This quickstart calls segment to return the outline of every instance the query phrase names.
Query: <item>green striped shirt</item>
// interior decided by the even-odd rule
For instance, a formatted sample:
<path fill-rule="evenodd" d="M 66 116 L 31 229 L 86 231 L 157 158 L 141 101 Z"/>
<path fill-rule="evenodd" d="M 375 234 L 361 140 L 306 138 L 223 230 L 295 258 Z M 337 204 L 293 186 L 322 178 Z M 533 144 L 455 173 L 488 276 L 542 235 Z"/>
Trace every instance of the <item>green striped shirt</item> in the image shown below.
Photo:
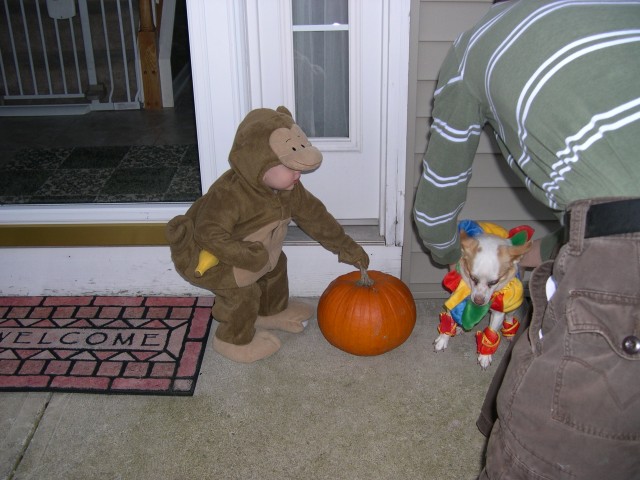
<path fill-rule="evenodd" d="M 574 200 L 607 196 L 640 196 L 640 0 L 616 1 L 560 1 L 518 0 L 494 5 L 479 23 L 457 39 L 442 66 L 434 99 L 433 122 L 414 207 L 414 216 L 420 237 L 436 261 L 445 264 L 456 262 L 460 254 L 456 219 L 466 200 L 466 192 L 481 131 L 487 123 L 491 126 L 504 157 L 535 198 L 561 213 Z"/>

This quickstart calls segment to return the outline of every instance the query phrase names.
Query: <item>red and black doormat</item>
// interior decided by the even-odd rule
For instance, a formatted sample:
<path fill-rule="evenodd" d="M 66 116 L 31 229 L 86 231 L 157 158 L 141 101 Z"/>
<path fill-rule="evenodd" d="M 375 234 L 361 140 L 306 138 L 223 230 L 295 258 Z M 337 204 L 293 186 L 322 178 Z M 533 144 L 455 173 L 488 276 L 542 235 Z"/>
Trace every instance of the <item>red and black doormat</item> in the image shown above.
<path fill-rule="evenodd" d="M 193 395 L 212 321 L 211 315 L 212 297 L 83 297 L 0 297 L 0 391 L 40 391 L 169 395 Z"/>

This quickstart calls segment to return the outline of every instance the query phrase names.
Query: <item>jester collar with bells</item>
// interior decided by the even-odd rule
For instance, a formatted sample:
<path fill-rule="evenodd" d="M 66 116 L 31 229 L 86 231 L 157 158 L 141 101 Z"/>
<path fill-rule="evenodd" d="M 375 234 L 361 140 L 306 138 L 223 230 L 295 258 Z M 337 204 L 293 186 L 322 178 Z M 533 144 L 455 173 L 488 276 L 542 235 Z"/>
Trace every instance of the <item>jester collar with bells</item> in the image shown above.
<path fill-rule="evenodd" d="M 493 294 L 491 301 L 484 305 L 480 306 L 469 300 L 471 290 L 459 273 L 459 262 L 455 270 L 447 273 L 443 280 L 443 286 L 452 293 L 444 304 L 446 311 L 441 314 L 441 328 L 443 320 L 448 320 L 450 324 L 450 335 L 455 335 L 455 326 L 451 320 L 467 331 L 477 325 L 490 309 L 503 312 L 510 312 L 516 310 L 522 303 L 524 299 L 523 285 L 517 275 L 504 287 Z M 531 227 L 524 225 L 513 228 L 509 231 L 495 224 L 486 222 L 477 222 L 470 220 L 464 220 L 459 223 L 459 230 L 464 230 L 470 238 L 484 233 L 493 234 L 503 238 L 509 238 L 514 246 L 525 244 L 532 236 L 534 231 Z M 518 327 L 514 325 L 515 331 Z M 447 333 L 445 330 L 440 333 Z"/>

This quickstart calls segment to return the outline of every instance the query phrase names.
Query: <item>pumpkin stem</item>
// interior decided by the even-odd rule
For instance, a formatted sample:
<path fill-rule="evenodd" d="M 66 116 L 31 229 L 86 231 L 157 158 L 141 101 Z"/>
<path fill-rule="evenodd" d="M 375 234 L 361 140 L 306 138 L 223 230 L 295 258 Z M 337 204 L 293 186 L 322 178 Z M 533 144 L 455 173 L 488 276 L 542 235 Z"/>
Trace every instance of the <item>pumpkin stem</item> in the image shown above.
<path fill-rule="evenodd" d="M 364 267 L 360 267 L 361 276 L 360 280 L 356 283 L 356 285 L 369 287 L 373 286 L 375 282 L 369 276 L 366 269 Z"/>

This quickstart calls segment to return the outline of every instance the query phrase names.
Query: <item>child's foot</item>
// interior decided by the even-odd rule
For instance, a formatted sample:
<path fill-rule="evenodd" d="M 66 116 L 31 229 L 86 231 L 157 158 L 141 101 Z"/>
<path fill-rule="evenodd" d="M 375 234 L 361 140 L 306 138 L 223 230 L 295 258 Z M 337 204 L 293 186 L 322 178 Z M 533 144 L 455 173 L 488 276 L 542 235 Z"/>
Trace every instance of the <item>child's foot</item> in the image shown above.
<path fill-rule="evenodd" d="M 308 324 L 308 320 L 314 313 L 316 309 L 312 306 L 300 301 L 292 300 L 286 309 L 277 314 L 269 316 L 258 316 L 255 325 L 262 328 L 279 330 L 294 333 L 301 333 Z"/>
<path fill-rule="evenodd" d="M 280 340 L 274 335 L 265 331 L 257 330 L 251 342 L 245 345 L 236 345 L 222 341 L 214 336 L 213 343 L 213 349 L 221 355 L 236 362 L 243 363 L 251 363 L 268 357 L 279 350 L 281 345 Z"/>

